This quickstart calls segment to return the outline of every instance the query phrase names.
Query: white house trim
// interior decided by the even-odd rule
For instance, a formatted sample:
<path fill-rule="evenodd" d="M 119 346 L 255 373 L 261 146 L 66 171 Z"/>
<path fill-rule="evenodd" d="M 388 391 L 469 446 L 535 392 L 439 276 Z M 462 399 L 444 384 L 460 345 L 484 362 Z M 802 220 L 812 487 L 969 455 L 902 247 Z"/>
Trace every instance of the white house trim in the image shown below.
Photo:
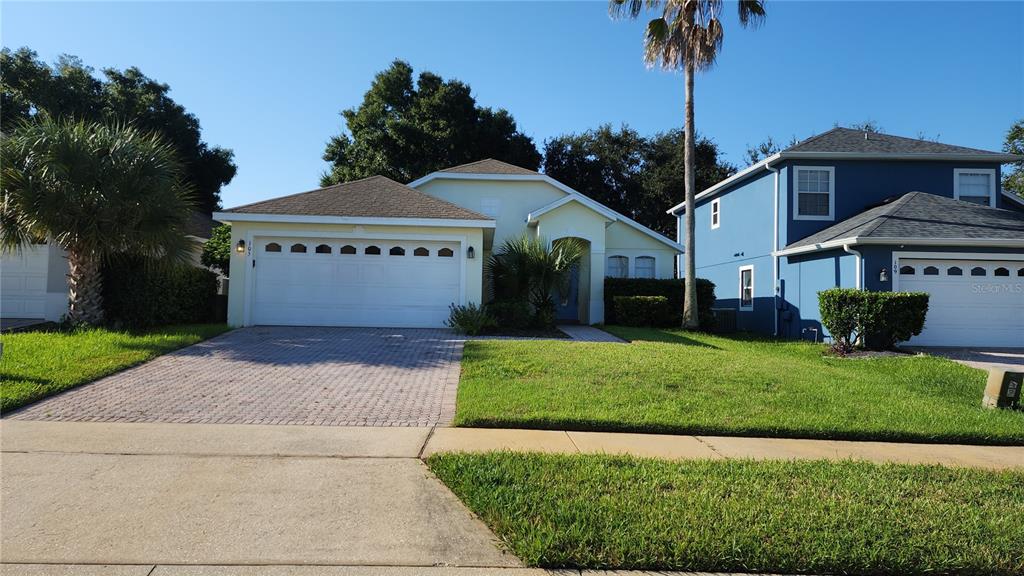
<path fill-rule="evenodd" d="M 1024 197 L 1019 196 L 1010 192 L 1004 190 L 1000 190 L 1001 195 L 1013 201 L 1022 206 L 1024 206 Z"/>
<path fill-rule="evenodd" d="M 408 184 L 409 187 L 416 188 L 431 181 L 438 179 L 461 180 L 525 181 L 535 181 L 544 182 L 569 195 L 582 204 L 615 221 L 619 221 L 663 243 L 680 252 L 684 250 L 682 245 L 669 239 L 626 216 L 611 209 L 568 186 L 544 174 L 490 174 L 454 173 L 439 171 L 427 175 Z M 552 203 L 531 214 L 531 217 L 540 215 L 540 210 L 550 210 L 555 208 Z"/>
<path fill-rule="evenodd" d="M 755 269 L 754 265 L 743 265 L 738 268 L 738 301 L 737 299 L 738 310 L 743 311 L 751 311 L 754 309 L 755 293 Z M 749 305 L 743 305 L 743 272 L 748 271 L 750 272 L 750 280 L 751 296 Z"/>
<path fill-rule="evenodd" d="M 1024 253 L 974 253 L 940 252 L 913 252 L 893 251 L 891 262 L 891 269 L 893 281 L 893 291 L 899 291 L 899 274 L 900 260 L 915 259 L 958 260 L 982 260 L 1013 261 L 1024 261 Z"/>
<path fill-rule="evenodd" d="M 711 220 L 711 229 L 719 229 L 721 222 L 721 198 L 717 198 L 711 201 L 711 207 L 710 214 Z"/>
<path fill-rule="evenodd" d="M 906 245 L 929 246 L 960 246 L 983 247 L 1017 247 L 1024 248 L 1024 239 L 955 238 L 947 239 L 937 238 L 887 237 L 871 237 L 867 238 L 855 237 L 848 237 L 829 241 L 817 244 L 792 248 L 774 252 L 774 256 L 790 256 L 826 250 L 842 249 L 844 245 Z"/>
<path fill-rule="evenodd" d="M 400 226 L 443 227 L 484 228 L 495 228 L 495 220 L 477 220 L 426 218 L 359 217 L 337 216 L 293 215 L 223 212 L 214 212 L 213 219 L 226 223 L 235 222 L 297 223 L 314 224 L 330 224 Z"/>
<path fill-rule="evenodd" d="M 975 169 L 967 168 L 957 168 L 953 170 L 953 199 L 960 200 L 960 176 L 965 173 L 970 174 L 984 174 L 990 177 L 988 194 L 989 200 L 988 206 L 992 207 L 996 207 L 997 192 L 999 185 L 996 179 L 996 169 L 979 168 Z"/>
<path fill-rule="evenodd" d="M 1021 160 L 1020 156 L 1009 154 L 990 154 L 986 155 L 945 153 L 939 154 L 930 153 L 920 154 L 889 154 L 838 152 L 779 152 L 760 161 L 702 191 L 696 195 L 695 200 L 699 201 L 718 192 L 762 170 L 766 170 L 767 166 L 781 160 L 791 159 L 814 160 L 873 160 L 942 161 L 1008 163 Z M 680 203 L 666 211 L 670 214 L 675 214 L 685 207 L 685 203 Z"/>
<path fill-rule="evenodd" d="M 527 217 L 527 225 L 536 225 L 537 219 L 541 216 L 562 206 L 571 202 L 575 202 L 596 212 L 604 216 L 613 222 L 619 220 L 618 215 L 612 210 L 593 200 L 581 195 L 574 194 L 570 194 L 529 213 Z"/>
<path fill-rule="evenodd" d="M 793 192 L 793 219 L 803 221 L 833 221 L 835 218 L 835 201 L 836 195 L 835 186 L 836 182 L 835 173 L 835 167 L 831 166 L 793 166 L 792 186 Z M 802 215 L 799 211 L 799 197 L 801 193 L 799 189 L 799 175 L 801 171 L 821 171 L 828 172 L 829 176 L 829 185 L 828 202 L 829 206 L 827 215 Z"/>

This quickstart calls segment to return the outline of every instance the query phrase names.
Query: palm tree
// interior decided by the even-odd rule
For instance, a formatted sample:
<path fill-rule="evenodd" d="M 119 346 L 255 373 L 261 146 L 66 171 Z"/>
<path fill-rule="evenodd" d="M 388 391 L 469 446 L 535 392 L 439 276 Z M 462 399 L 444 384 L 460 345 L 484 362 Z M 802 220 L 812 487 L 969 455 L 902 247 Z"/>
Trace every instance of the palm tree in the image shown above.
<path fill-rule="evenodd" d="M 185 226 L 193 207 L 191 191 L 172 147 L 156 134 L 144 132 L 128 125 L 108 125 L 42 117 L 19 124 L 0 144 L 0 190 L 0 248 L 11 252 L 32 242 L 50 241 L 65 249 L 69 263 L 69 319 L 72 323 L 95 325 L 103 321 L 101 264 L 107 259 L 118 254 L 135 254 L 154 258 L 184 260 L 193 244 L 185 236 Z"/>
<path fill-rule="evenodd" d="M 685 172 L 685 283 L 683 328 L 695 328 L 699 325 L 695 276 L 694 224 L 695 182 L 695 134 L 693 92 L 694 73 L 712 68 L 723 41 L 723 29 L 719 16 L 722 11 L 722 0 L 610 0 L 610 11 L 613 17 L 638 18 L 645 10 L 660 14 L 649 21 L 646 29 L 644 58 L 648 66 L 659 66 L 666 70 L 684 70 L 685 88 L 684 156 Z M 738 0 L 740 22 L 744 26 L 758 26 L 765 16 L 764 0 Z"/>
<path fill-rule="evenodd" d="M 539 323 L 546 324 L 553 319 L 556 306 L 552 293 L 557 290 L 560 296 L 564 296 L 569 287 L 572 267 L 578 264 L 586 250 L 583 242 L 575 238 L 562 238 L 549 245 L 545 240 L 524 235 L 507 239 L 502 245 L 488 260 L 486 267 L 491 279 L 491 287 L 495 300 L 530 302 Z"/>

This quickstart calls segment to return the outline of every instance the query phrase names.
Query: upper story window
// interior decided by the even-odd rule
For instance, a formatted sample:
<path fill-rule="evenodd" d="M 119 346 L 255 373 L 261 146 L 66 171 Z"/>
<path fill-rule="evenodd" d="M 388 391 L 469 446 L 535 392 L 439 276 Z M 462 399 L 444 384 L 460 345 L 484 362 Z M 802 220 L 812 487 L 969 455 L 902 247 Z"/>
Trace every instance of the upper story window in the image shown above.
<path fill-rule="evenodd" d="M 721 211 L 720 204 L 720 199 L 714 199 L 711 204 L 711 228 L 715 229 L 719 228 L 720 224 Z"/>
<path fill-rule="evenodd" d="M 794 166 L 794 220 L 834 220 L 835 188 L 835 167 L 803 166 Z"/>
<path fill-rule="evenodd" d="M 638 256 L 634 262 L 634 278 L 655 278 L 655 258 L 650 256 Z"/>
<path fill-rule="evenodd" d="M 753 266 L 748 265 L 739 268 L 739 306 L 740 310 L 752 310 L 754 299 L 754 271 Z"/>
<path fill-rule="evenodd" d="M 962 201 L 994 207 L 996 203 L 996 177 L 994 169 L 954 169 L 954 198 Z"/>
<path fill-rule="evenodd" d="M 607 259 L 607 263 L 606 276 L 613 278 L 628 278 L 628 257 L 624 256 L 609 256 Z"/>

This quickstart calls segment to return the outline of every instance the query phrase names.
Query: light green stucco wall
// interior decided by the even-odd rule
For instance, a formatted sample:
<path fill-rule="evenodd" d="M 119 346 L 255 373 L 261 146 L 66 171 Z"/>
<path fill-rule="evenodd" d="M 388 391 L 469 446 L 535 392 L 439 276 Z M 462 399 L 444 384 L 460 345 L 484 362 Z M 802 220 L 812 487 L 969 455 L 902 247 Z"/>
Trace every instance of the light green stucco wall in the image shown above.
<path fill-rule="evenodd" d="M 544 181 L 447 179 L 442 177 L 427 182 L 417 187 L 421 191 L 472 210 L 485 213 L 490 201 L 492 207 L 497 199 L 496 227 L 493 246 L 496 250 L 505 239 L 527 233 L 537 235 L 549 241 L 565 237 L 580 237 L 590 242 L 588 260 L 580 269 L 587 279 L 581 278 L 580 295 L 581 303 L 580 322 L 599 323 L 604 321 L 603 288 L 607 257 L 613 255 L 629 257 L 631 276 L 636 256 L 651 256 L 655 258 L 656 277 L 661 278 L 674 278 L 674 263 L 677 252 L 669 246 L 621 221 L 611 222 L 608 218 L 577 202 L 570 202 L 540 216 L 536 227 L 528 227 L 526 221 L 528 214 L 565 197 L 567 193 Z"/>
<path fill-rule="evenodd" d="M 615 222 L 606 230 L 606 257 L 619 255 L 629 257 L 630 267 L 630 273 L 632 277 L 634 260 L 638 256 L 651 256 L 655 258 L 656 277 L 661 278 L 674 278 L 674 263 L 677 252 L 661 242 L 621 222 Z"/>
<path fill-rule="evenodd" d="M 473 245 L 477 257 L 468 259 L 464 248 L 461 252 L 465 274 L 465 283 L 463 293 L 463 304 L 471 302 L 482 303 L 483 253 L 483 230 L 479 228 L 458 228 L 454 227 L 350 225 L 249 222 L 232 222 L 232 246 L 236 246 L 239 239 L 245 239 L 247 246 L 246 254 L 232 253 L 229 287 L 228 323 L 233 326 L 245 326 L 245 306 L 248 277 L 252 270 L 251 249 L 254 237 L 267 236 L 286 236 L 297 233 L 307 236 L 323 235 L 334 238 L 362 238 L 401 239 L 414 237 L 418 239 L 450 241 L 462 241 L 465 248 Z"/>
<path fill-rule="evenodd" d="M 558 200 L 565 196 L 564 192 L 545 182 L 536 181 L 455 180 L 439 178 L 420 185 L 417 189 L 423 192 L 471 210 L 479 212 L 494 218 L 496 222 L 494 241 L 494 246 L 499 248 L 506 238 L 522 235 L 526 230 L 526 218 L 529 213 Z M 495 215 L 489 215 L 483 211 L 488 200 L 497 200 L 500 205 Z"/>

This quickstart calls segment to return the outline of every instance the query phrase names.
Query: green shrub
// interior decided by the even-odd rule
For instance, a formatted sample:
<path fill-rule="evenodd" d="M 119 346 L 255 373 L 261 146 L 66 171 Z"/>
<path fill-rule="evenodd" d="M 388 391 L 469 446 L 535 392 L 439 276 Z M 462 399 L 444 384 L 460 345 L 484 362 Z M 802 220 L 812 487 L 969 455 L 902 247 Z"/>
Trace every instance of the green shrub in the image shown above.
<path fill-rule="evenodd" d="M 618 316 L 615 309 L 615 298 L 622 296 L 664 296 L 667 300 L 665 316 L 657 322 L 656 326 L 679 326 L 682 322 L 685 280 L 681 279 L 606 278 L 604 282 L 605 302 L 605 323 L 610 324 L 620 324 L 624 323 Z M 710 329 L 714 324 L 714 317 L 712 310 L 715 300 L 715 285 L 709 280 L 698 278 L 697 285 L 699 322 L 702 329 Z"/>
<path fill-rule="evenodd" d="M 497 323 L 494 317 L 483 307 L 471 302 L 469 305 L 462 305 L 450 304 L 450 316 L 446 321 L 446 325 L 460 333 L 472 336 L 478 335 L 487 330 L 496 327 Z"/>
<path fill-rule="evenodd" d="M 230 224 L 222 224 L 213 228 L 211 236 L 204 244 L 201 256 L 201 263 L 205 266 L 214 268 L 218 270 L 225 276 L 230 276 L 230 262 L 232 254 L 231 233 L 231 228 Z"/>
<path fill-rule="evenodd" d="M 214 305 L 217 289 L 217 275 L 211 271 L 185 264 L 175 264 L 161 263 L 137 257 L 123 257 L 105 264 L 103 271 L 103 299 L 104 311 L 107 321 L 115 327 L 140 328 L 170 324 L 201 323 L 214 321 Z"/>
<path fill-rule="evenodd" d="M 661 325 L 666 317 L 672 315 L 668 303 L 668 299 L 664 296 L 615 296 L 614 301 L 614 307 L 617 320 L 621 324 L 629 326 L 654 326 Z"/>
<path fill-rule="evenodd" d="M 487 305 L 487 310 L 496 321 L 497 325 L 505 329 L 522 330 L 530 328 L 533 324 L 534 320 L 534 314 L 533 309 L 529 302 L 522 300 L 502 300 L 492 302 Z"/>
<path fill-rule="evenodd" d="M 923 328 L 928 308 L 928 293 L 886 292 L 871 292 L 846 288 L 834 288 L 819 292 L 819 307 L 823 325 L 833 337 L 833 351 L 843 355 L 849 352 L 859 343 L 870 349 L 890 349 L 898 343 L 919 334 Z"/>

